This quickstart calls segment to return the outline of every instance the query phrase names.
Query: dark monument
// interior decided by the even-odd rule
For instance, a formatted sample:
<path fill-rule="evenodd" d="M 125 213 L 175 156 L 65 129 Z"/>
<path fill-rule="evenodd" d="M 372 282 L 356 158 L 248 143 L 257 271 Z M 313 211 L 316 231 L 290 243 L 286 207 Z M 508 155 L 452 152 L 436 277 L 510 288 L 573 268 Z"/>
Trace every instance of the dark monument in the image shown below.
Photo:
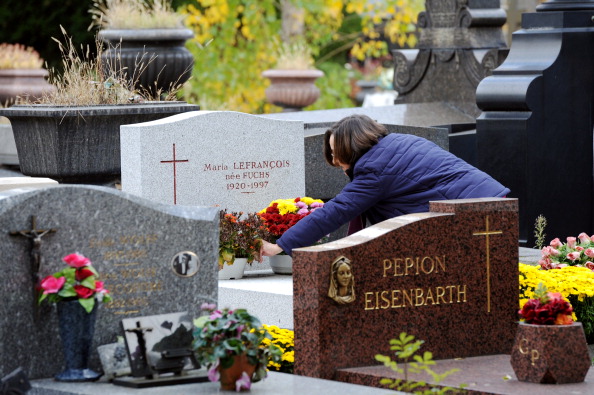
<path fill-rule="evenodd" d="M 393 50 L 395 64 L 394 87 L 398 94 L 396 103 L 447 102 L 476 117 L 481 111 L 476 107 L 475 92 L 479 82 L 504 60 L 507 53 L 504 35 L 501 27 L 506 23 L 506 13 L 500 6 L 500 0 L 427 0 L 425 3 L 426 11 L 419 14 L 417 25 L 420 31 L 417 49 Z"/>
<path fill-rule="evenodd" d="M 534 222 L 538 215 L 544 215 L 548 222 L 546 232 L 548 241 L 556 237 L 577 236 L 580 232 L 594 233 L 592 204 L 594 197 L 592 172 L 593 160 L 594 89 L 594 57 L 587 55 L 594 51 L 594 32 L 593 28 L 594 1 L 571 1 L 551 0 L 538 6 L 536 12 L 523 14 L 522 29 L 514 33 L 510 53 L 505 62 L 479 84 L 477 91 L 477 104 L 484 111 L 477 120 L 478 166 L 511 189 L 510 195 L 520 200 L 520 241 L 528 247 L 534 247 Z"/>

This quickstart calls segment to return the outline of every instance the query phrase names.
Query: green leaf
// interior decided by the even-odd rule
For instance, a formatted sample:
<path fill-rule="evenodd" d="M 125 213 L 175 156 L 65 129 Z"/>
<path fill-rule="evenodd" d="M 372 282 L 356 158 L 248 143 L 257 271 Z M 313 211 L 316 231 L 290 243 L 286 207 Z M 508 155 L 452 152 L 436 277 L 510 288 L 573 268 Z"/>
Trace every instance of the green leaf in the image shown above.
<path fill-rule="evenodd" d="M 92 311 L 95 304 L 95 300 L 92 296 L 91 298 L 83 299 L 79 299 L 79 302 L 86 311 L 88 313 L 90 313 Z"/>
<path fill-rule="evenodd" d="M 96 288 L 96 284 L 95 286 L 96 279 L 95 276 L 90 276 L 86 278 L 79 284 L 90 289 L 94 290 Z"/>
<path fill-rule="evenodd" d="M 209 319 L 209 317 L 205 315 L 195 319 L 193 322 L 195 326 L 199 328 L 203 328 L 206 323 Z"/>

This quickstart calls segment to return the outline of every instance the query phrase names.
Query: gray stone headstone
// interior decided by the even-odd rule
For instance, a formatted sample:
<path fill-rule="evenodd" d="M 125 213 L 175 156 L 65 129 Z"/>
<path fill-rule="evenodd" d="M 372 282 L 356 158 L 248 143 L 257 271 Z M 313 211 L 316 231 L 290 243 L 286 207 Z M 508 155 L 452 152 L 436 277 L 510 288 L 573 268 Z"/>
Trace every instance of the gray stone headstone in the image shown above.
<path fill-rule="evenodd" d="M 20 365 L 33 378 L 51 377 L 61 371 L 63 360 L 55 305 L 44 304 L 34 309 L 33 281 L 31 277 L 31 240 L 25 237 L 9 235 L 11 231 L 30 230 L 35 216 L 35 229 L 56 229 L 42 237 L 40 251 L 43 262 L 40 272 L 41 278 L 67 267 L 61 257 L 76 251 L 90 258 L 113 297 L 113 302 L 100 305 L 95 331 L 91 366 L 97 370 L 99 366 L 99 359 L 95 350 L 98 345 L 113 343 L 121 333 L 121 321 L 125 318 L 182 311 L 187 311 L 193 316 L 198 316 L 202 302 L 216 303 L 218 296 L 216 259 L 218 248 L 218 214 L 216 208 L 163 205 L 109 188 L 94 186 L 58 186 L 50 188 L 27 191 L 13 190 L 0 194 L 0 252 L 3 258 L 3 279 L 0 285 L 1 302 L 0 307 L 0 373 L 8 373 Z M 176 273 L 176 257 L 186 253 L 192 254 L 192 264 L 184 276 Z"/>
<path fill-rule="evenodd" d="M 304 196 L 304 159 L 303 122 L 274 120 L 237 112 L 219 112 L 197 111 L 177 115 L 157 121 L 121 126 L 122 170 L 122 190 L 136 195 L 167 204 L 217 206 L 234 211 L 254 212 L 264 208 L 274 199 Z"/>

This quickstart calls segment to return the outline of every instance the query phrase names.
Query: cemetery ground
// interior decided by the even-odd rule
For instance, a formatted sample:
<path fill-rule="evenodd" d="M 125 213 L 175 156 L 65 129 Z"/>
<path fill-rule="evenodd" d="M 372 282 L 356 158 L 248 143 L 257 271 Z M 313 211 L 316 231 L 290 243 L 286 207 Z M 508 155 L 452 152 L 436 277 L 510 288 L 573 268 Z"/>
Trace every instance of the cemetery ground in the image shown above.
<path fill-rule="evenodd" d="M 464 273 L 464 266 L 459 266 L 454 249 L 424 250 L 425 258 L 412 262 L 399 266 L 398 257 L 383 259 L 383 266 L 369 268 L 367 272 L 357 271 L 356 262 L 382 262 L 382 246 L 400 242 L 392 237 L 419 240 L 422 236 L 431 238 L 431 228 L 448 228 L 456 234 L 456 227 L 475 226 L 476 232 L 460 243 L 474 243 L 477 238 L 490 238 L 492 253 L 490 264 L 499 269 L 506 254 L 517 249 L 505 245 L 516 237 L 513 202 L 483 201 L 436 205 L 428 214 L 390 222 L 328 245 L 298 251 L 294 276 L 302 280 L 291 290 L 291 276 L 275 276 L 268 270 L 260 270 L 256 263 L 242 280 L 219 281 L 219 305 L 225 297 L 230 304 L 246 302 L 248 310 L 260 316 L 264 323 L 294 328 L 298 334 L 317 339 L 296 352 L 304 360 L 293 375 L 274 372 L 264 382 L 253 384 L 252 393 L 370 394 L 395 393 L 388 390 L 374 388 L 381 377 L 394 377 L 389 369 L 368 362 L 370 353 L 388 353 L 385 344 L 399 334 L 393 332 L 394 327 L 404 328 L 411 333 L 424 328 L 425 351 L 432 351 L 436 356 L 438 373 L 456 368 L 460 371 L 444 379 L 438 384 L 456 387 L 464 383 L 469 394 L 523 394 L 531 392 L 541 394 L 594 394 L 592 373 L 588 374 L 584 383 L 557 385 L 542 385 L 516 381 L 510 362 L 509 352 L 516 325 L 504 319 L 517 312 L 517 306 L 501 302 L 518 296 L 517 273 L 512 267 L 492 273 L 492 278 Z M 188 384 L 137 390 L 114 386 L 103 379 L 96 383 L 60 383 L 49 379 L 37 378 L 32 381 L 32 394 L 128 394 L 134 392 L 150 394 L 169 394 L 218 393 L 218 383 Z M 337 305 L 326 296 L 328 288 L 325 269 L 311 270 L 312 264 L 336 259 L 336 250 L 353 262 L 358 288 L 358 308 L 352 303 Z M 437 301 L 453 310 L 435 309 L 428 315 L 418 315 L 411 307 L 409 315 L 383 315 L 388 305 L 404 307 L 407 303 L 403 285 L 401 297 L 387 301 L 381 290 L 391 286 L 386 279 L 386 273 L 391 277 L 398 276 L 426 294 L 409 304 L 427 307 Z M 514 261 L 535 264 L 541 254 L 537 250 L 521 248 Z M 170 308 L 182 308 L 183 302 L 176 307 L 179 292 L 168 296 L 166 291 L 160 289 L 161 301 Z M 157 212 L 131 206 L 141 217 L 156 216 L 149 223 L 169 222 Z M 2 177 L 20 177 L 18 169 L 3 167 L 0 171 Z M 475 261 L 485 265 L 484 258 L 478 250 L 460 261 Z M 337 366 L 337 361 L 346 359 L 356 367 Z M 143 315 L 153 312 L 166 313 L 154 304 Z M 414 256 L 415 246 L 402 252 L 403 256 Z M 491 289 L 493 294 L 475 294 L 477 289 Z M 433 383 L 431 377 L 419 375 L 413 378 Z M 100 323 L 99 336 L 109 329 Z M 102 205 L 105 198 L 96 196 L 96 204 Z M 200 292 L 208 292 L 208 285 L 202 283 Z M 110 206 L 128 204 L 109 200 Z M 117 326 L 118 319 L 108 319 L 110 325 Z M 143 225 L 143 232 L 150 232 L 150 225 Z M 70 209 L 75 210 L 77 198 L 72 194 L 74 203 Z M 175 242 L 183 242 L 184 236 L 177 236 Z M 198 290 L 189 288 L 183 292 L 192 293 Z M 348 314 L 343 314 L 337 309 L 348 309 Z M 438 284 L 430 276 L 439 276 Z M 24 353 L 28 349 L 20 347 L 19 352 Z M 163 280 L 163 288 L 167 288 L 167 280 Z M 80 228 L 84 232 L 90 232 L 89 228 Z M 362 344 L 356 339 L 366 339 Z"/>

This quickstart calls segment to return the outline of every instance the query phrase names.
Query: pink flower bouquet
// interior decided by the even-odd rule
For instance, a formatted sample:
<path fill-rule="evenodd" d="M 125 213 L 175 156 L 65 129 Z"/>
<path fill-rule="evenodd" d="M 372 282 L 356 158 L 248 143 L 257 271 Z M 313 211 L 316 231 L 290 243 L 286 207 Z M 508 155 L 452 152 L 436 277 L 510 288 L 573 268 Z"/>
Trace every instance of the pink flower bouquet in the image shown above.
<path fill-rule="evenodd" d="M 594 236 L 589 236 L 585 233 L 581 233 L 578 238 L 572 237 L 567 237 L 567 242 L 563 243 L 557 238 L 551 241 L 549 245 L 541 249 L 542 258 L 539 262 L 541 268 L 545 270 L 562 268 L 568 266 L 581 266 L 594 270 Z"/>
<path fill-rule="evenodd" d="M 73 300 L 77 299 L 88 314 L 93 310 L 96 300 L 100 302 L 108 302 L 112 299 L 109 291 L 104 288 L 103 282 L 97 280 L 98 276 L 97 271 L 93 268 L 90 260 L 82 255 L 75 253 L 66 256 L 62 259 L 68 264 L 68 267 L 60 271 L 42 279 L 38 287 L 39 293 L 38 303 L 40 303 L 47 299 L 49 302 L 56 303 L 62 301 Z"/>

